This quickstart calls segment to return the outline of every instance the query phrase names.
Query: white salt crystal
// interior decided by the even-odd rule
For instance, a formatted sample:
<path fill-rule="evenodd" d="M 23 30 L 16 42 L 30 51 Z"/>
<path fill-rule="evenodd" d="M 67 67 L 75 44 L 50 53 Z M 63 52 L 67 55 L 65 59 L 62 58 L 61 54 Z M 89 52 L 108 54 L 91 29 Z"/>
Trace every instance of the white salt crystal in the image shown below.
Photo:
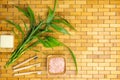
<path fill-rule="evenodd" d="M 13 48 L 14 46 L 14 36 L 12 35 L 0 35 L 0 47 L 3 48 Z"/>

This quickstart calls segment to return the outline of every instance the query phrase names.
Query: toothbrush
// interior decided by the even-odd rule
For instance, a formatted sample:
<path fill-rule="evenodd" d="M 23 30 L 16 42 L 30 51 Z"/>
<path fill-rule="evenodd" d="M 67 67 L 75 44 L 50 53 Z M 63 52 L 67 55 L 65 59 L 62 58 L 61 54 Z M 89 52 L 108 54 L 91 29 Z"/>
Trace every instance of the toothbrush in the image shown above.
<path fill-rule="evenodd" d="M 14 74 L 14 76 L 19 76 L 26 75 L 35 74 L 33 73 L 41 74 L 41 71 L 32 71 L 34 72 L 30 72 L 18 73 Z"/>
<path fill-rule="evenodd" d="M 13 67 L 13 69 L 17 68 L 22 65 L 34 59 L 37 59 L 39 57 L 35 56 L 33 57 L 32 57 L 28 59 L 17 65 Z"/>
<path fill-rule="evenodd" d="M 20 68 L 12 70 L 15 72 L 19 71 L 30 68 L 36 66 L 36 67 L 40 67 L 41 63 L 36 63 L 38 64 L 34 64 L 27 66 Z"/>

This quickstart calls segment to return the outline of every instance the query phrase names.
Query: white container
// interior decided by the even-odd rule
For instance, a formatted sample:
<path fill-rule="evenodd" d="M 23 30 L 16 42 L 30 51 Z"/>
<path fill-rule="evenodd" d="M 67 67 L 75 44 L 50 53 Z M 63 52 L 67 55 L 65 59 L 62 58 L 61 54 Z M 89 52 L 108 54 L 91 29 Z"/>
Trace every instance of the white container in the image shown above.
<path fill-rule="evenodd" d="M 14 46 L 14 36 L 12 35 L 0 35 L 0 48 L 13 48 Z"/>

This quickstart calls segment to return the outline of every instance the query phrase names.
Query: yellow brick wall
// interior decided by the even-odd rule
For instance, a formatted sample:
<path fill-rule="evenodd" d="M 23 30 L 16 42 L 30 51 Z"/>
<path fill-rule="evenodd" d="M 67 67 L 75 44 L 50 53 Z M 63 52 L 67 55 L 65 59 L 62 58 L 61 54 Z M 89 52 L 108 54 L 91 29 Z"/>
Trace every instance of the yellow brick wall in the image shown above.
<path fill-rule="evenodd" d="M 4 69 L 4 65 L 10 56 L 10 53 L 0 53 L 0 80 L 120 80 L 120 52 L 119 54 L 120 48 L 120 18 L 120 0 L 59 0 L 57 8 L 57 13 L 65 18 L 69 21 L 70 21 L 73 26 L 78 30 L 75 32 L 71 30 L 71 36 L 67 36 L 59 34 L 59 36 L 55 34 L 53 35 L 57 38 L 69 46 L 74 52 L 77 58 L 78 66 L 79 70 L 78 75 L 75 75 L 75 69 L 73 61 L 70 55 L 66 49 L 62 47 L 58 47 L 52 50 L 53 49 L 46 49 L 42 47 L 38 46 L 37 48 L 41 50 L 41 53 L 36 53 L 32 51 L 29 51 L 24 54 L 14 65 L 36 54 L 39 56 L 39 60 L 33 61 L 27 64 L 26 65 L 34 63 L 41 62 L 41 67 L 37 68 L 37 67 L 27 70 L 25 70 L 22 72 L 36 70 L 41 70 L 43 74 L 39 75 L 34 74 L 26 76 L 17 77 L 13 77 L 13 72 L 12 67 L 7 68 L 9 69 Z M 21 15 L 15 7 L 15 5 L 19 5 L 22 7 L 26 6 L 29 4 L 34 11 L 36 16 L 38 15 L 38 12 L 44 19 L 47 11 L 47 7 L 49 6 L 53 7 L 53 1 L 55 0 L 0 0 L 0 29 L 1 31 L 6 30 L 10 30 L 12 29 L 6 27 L 12 25 L 9 25 L 2 20 L 7 19 L 11 19 L 17 22 L 20 22 L 20 18 L 26 18 Z M 46 59 L 48 54 L 64 54 L 67 58 L 67 71 L 65 76 L 57 77 L 49 77 L 47 76 L 46 65 Z M 42 54 L 42 52 L 48 53 L 46 55 Z M 17 45 L 17 38 L 15 42 L 16 44 L 14 45 Z"/>

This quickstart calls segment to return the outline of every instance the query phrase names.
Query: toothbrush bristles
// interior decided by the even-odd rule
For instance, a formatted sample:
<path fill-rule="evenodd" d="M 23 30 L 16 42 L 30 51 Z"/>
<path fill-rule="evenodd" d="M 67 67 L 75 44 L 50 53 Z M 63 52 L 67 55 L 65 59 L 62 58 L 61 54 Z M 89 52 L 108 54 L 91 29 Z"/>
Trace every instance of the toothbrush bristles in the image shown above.
<path fill-rule="evenodd" d="M 39 56 L 35 56 L 34 59 L 37 59 L 38 57 Z"/>

